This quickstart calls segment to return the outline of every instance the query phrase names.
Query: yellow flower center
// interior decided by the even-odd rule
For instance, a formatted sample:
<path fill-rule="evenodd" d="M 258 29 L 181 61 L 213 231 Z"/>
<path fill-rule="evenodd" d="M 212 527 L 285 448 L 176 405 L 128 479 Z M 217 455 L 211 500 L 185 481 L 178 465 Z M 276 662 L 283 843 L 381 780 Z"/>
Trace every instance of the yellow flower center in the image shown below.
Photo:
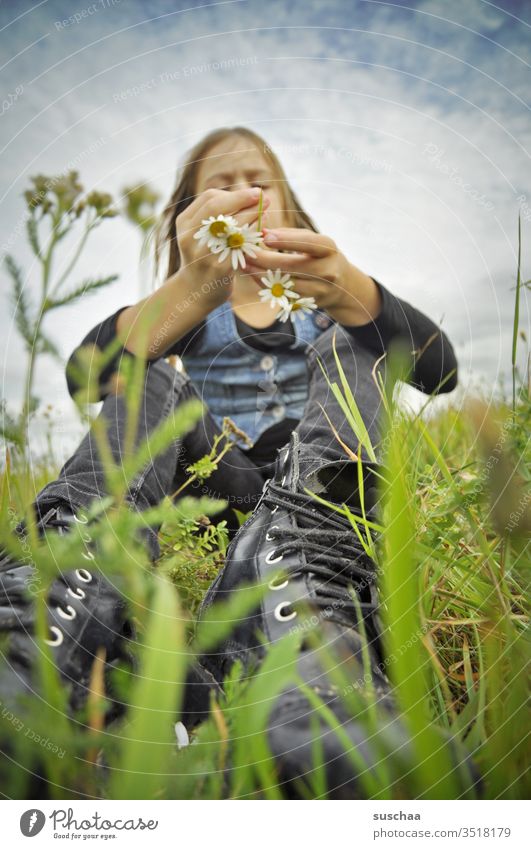
<path fill-rule="evenodd" d="M 209 229 L 210 234 L 214 237 L 218 237 L 224 234 L 227 230 L 227 225 L 225 221 L 221 220 L 216 220 L 210 224 Z"/>
<path fill-rule="evenodd" d="M 285 288 L 283 284 L 279 282 L 275 283 L 271 286 L 271 294 L 275 297 L 280 297 L 284 294 L 285 290 Z"/>
<path fill-rule="evenodd" d="M 240 248 L 245 242 L 244 236 L 240 233 L 233 233 L 228 237 L 227 241 L 227 245 L 231 248 Z"/>
<path fill-rule="evenodd" d="M 295 302 L 291 304 L 291 311 L 295 311 L 301 309 L 301 305 L 299 302 L 295 301 Z"/>

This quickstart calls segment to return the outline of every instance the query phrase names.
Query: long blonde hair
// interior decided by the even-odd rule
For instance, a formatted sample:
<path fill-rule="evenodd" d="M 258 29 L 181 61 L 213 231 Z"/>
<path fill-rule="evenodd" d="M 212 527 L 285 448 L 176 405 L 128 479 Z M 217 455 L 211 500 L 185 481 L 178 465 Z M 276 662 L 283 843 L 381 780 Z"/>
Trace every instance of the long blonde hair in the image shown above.
<path fill-rule="evenodd" d="M 289 226 L 306 228 L 318 232 L 317 228 L 312 220 L 302 207 L 288 181 L 283 168 L 278 158 L 262 137 L 248 128 L 238 126 L 219 128 L 209 133 L 190 150 L 178 172 L 178 179 L 174 190 L 156 225 L 155 232 L 155 267 L 158 272 L 163 252 L 168 251 L 168 261 L 166 277 L 172 276 L 180 267 L 181 260 L 176 233 L 176 217 L 191 204 L 195 197 L 195 189 L 198 166 L 204 159 L 210 149 L 230 136 L 237 135 L 247 139 L 260 150 L 271 166 L 274 177 L 278 182 Z"/>

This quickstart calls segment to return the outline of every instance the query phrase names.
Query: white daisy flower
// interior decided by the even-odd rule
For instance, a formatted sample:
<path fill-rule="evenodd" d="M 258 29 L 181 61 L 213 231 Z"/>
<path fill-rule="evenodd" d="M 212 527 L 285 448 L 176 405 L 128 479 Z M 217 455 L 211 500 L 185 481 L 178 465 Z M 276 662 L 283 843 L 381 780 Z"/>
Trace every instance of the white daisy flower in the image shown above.
<path fill-rule="evenodd" d="M 222 243 L 219 247 L 215 247 L 211 248 L 212 252 L 220 254 L 219 263 L 222 263 L 230 253 L 232 268 L 237 271 L 239 264 L 243 270 L 246 266 L 246 262 L 245 255 L 256 257 L 254 249 L 262 240 L 262 232 L 251 230 L 249 223 L 240 227 L 237 225 L 229 229 L 228 233 L 224 235 Z"/>
<path fill-rule="evenodd" d="M 277 268 L 274 272 L 270 269 L 267 270 L 266 275 L 260 279 L 265 287 L 259 291 L 259 297 L 264 302 L 269 301 L 271 308 L 281 305 L 282 299 L 297 298 L 297 294 L 293 290 L 293 282 L 289 274 L 283 274 L 281 270 Z"/>
<path fill-rule="evenodd" d="M 194 239 L 199 240 L 199 246 L 206 245 L 210 250 L 215 249 L 223 249 L 227 234 L 239 226 L 234 216 L 220 214 L 217 216 L 211 216 L 207 219 L 203 219 L 200 227 L 194 235 Z"/>
<path fill-rule="evenodd" d="M 306 318 L 305 314 L 309 314 L 318 307 L 314 297 L 300 297 L 296 296 L 297 300 L 289 300 L 285 297 L 280 300 L 281 309 L 277 317 L 280 321 L 285 322 L 288 320 L 292 312 L 301 311 L 301 318 Z"/>

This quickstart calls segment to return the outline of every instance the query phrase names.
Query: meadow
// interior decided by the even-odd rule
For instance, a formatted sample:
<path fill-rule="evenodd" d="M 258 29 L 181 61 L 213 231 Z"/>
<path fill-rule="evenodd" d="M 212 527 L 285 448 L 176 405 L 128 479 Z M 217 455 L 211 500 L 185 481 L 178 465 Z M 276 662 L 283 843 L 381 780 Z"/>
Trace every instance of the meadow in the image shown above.
<path fill-rule="evenodd" d="M 32 358 L 20 418 L 4 416 L 5 449 L 0 484 L 0 540 L 12 558 L 32 564 L 36 575 L 28 595 L 35 609 L 35 694 L 14 707 L 0 697 L 0 791 L 7 798 L 58 798 L 154 799 L 283 798 L 266 737 L 267 720 L 275 699 L 289 680 L 304 688 L 297 676 L 296 659 L 301 633 L 295 630 L 272 647 L 261 667 L 249 678 L 235 665 L 220 697 L 212 698 L 209 719 L 193 730 L 190 746 L 178 747 L 174 727 L 182 703 L 187 665 L 229 631 L 232 622 L 256 604 L 262 589 L 253 587 L 209 613 L 198 630 L 194 621 L 204 592 L 221 567 L 228 537 L 224 524 L 215 522 L 224 504 L 185 491 L 140 515 L 125 504 L 127 488 L 155 452 L 163 450 L 191 427 L 202 411 L 194 403 L 162 423 L 146 444 L 134 447 L 134 433 L 144 367 L 140 361 L 124 364 L 123 387 L 130 414 L 128 461 L 117 465 L 110 454 L 104 427 L 98 420 L 92 423 L 100 452 L 106 459 L 108 497 L 88 510 L 88 523 L 63 536 L 51 533 L 39 539 L 29 506 L 37 490 L 59 471 L 44 457 L 33 457 L 27 446 L 27 422 L 36 414 L 31 402 Z M 369 682 L 364 690 L 352 686 L 316 638 L 315 647 L 330 670 L 342 701 L 377 740 L 381 756 L 377 770 L 366 770 L 330 710 L 312 693 L 306 693 L 322 723 L 338 736 L 353 763 L 368 799 L 458 798 L 462 791 L 445 743 L 451 736 L 471 752 L 481 777 L 483 798 L 525 798 L 529 792 L 529 720 L 526 670 L 529 656 L 529 533 L 531 529 L 531 394 L 527 375 L 516 368 L 516 348 L 526 342 L 519 333 L 519 304 L 526 283 L 517 269 L 511 394 L 494 402 L 471 397 L 434 412 L 431 399 L 415 414 L 395 402 L 395 385 L 402 375 L 400 353 L 392 355 L 389 382 L 381 387 L 386 419 L 381 448 L 382 511 L 376 522 L 344 512 L 378 567 L 388 675 L 412 743 L 406 754 L 378 729 L 378 712 Z M 45 594 L 57 574 L 79 567 L 85 542 L 81 528 L 89 528 L 97 566 L 126 595 L 137 635 L 130 648 L 135 663 L 123 663 L 111 672 L 111 687 L 103 672 L 103 656 L 97 656 L 92 669 L 90 698 L 82 709 L 72 713 L 45 640 Z M 352 425 L 352 445 L 372 452 L 347 382 L 331 387 Z M 327 798 L 325 775 L 317 738 L 314 768 L 298 791 L 303 798 Z M 221 452 L 231 451 L 231 428 L 230 423 L 211 455 L 190 469 L 191 481 L 206 482 Z M 149 561 L 138 531 L 147 525 L 160 526 L 162 555 L 154 565 Z M 48 353 L 36 327 L 18 323 L 26 333 L 30 358 Z M 86 374 L 87 394 L 78 399 L 82 410 L 98 374 L 92 355 Z M 98 216 L 110 208 L 110 199 L 98 197 L 92 208 Z M 106 721 L 112 704 L 121 706 L 111 724 Z M 22 536 L 13 531 L 22 518 L 27 524 Z M 106 284 L 92 280 L 94 290 Z M 18 308 L 23 294 L 19 279 Z"/>

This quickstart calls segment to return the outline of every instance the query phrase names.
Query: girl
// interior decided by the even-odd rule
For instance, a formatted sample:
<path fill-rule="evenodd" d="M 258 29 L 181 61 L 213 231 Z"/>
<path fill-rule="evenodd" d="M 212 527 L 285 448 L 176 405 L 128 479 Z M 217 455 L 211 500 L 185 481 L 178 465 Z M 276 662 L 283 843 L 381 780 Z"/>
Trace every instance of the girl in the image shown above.
<path fill-rule="evenodd" d="M 207 594 L 206 606 L 231 594 L 243 581 L 265 583 L 268 589 L 259 609 L 235 624 L 232 634 L 194 670 L 184 714 L 197 716 L 208 707 L 208 688 L 221 686 L 228 669 L 237 657 L 249 668 L 262 660 L 268 643 L 283 636 L 300 614 L 301 601 L 315 609 L 323 637 L 335 647 L 351 681 L 363 681 L 357 608 L 362 611 L 370 648 L 375 687 L 390 722 L 401 728 L 393 708 L 381 649 L 375 589 L 375 568 L 345 518 L 308 496 L 308 488 L 328 500 L 360 510 L 355 454 L 357 441 L 322 372 L 338 381 L 333 341 L 373 445 L 377 445 L 380 397 L 374 373 L 393 339 L 404 339 L 411 354 L 411 383 L 425 392 L 451 391 L 456 385 L 456 359 L 447 337 L 430 319 L 392 294 L 379 282 L 356 267 L 329 237 L 320 233 L 292 191 L 279 161 L 261 137 L 243 127 L 210 132 L 189 154 L 158 227 L 157 258 L 167 251 L 166 282 L 153 294 L 103 320 L 81 343 L 103 349 L 118 337 L 122 349 L 99 376 L 102 411 L 113 456 L 121 460 L 127 413 L 115 379 L 121 357 L 141 357 L 148 361 L 137 438 L 143 441 L 160 421 L 191 397 L 201 397 L 205 404 L 203 418 L 179 443 L 153 458 L 129 490 L 129 503 L 140 511 L 175 491 L 186 478 L 188 466 L 208 453 L 227 415 L 246 436 L 223 457 L 208 482 L 208 494 L 227 499 L 229 520 L 233 509 L 255 510 L 229 546 L 225 566 Z M 69 680 L 74 704 L 84 702 L 94 652 L 103 644 L 109 665 L 121 656 L 128 632 L 123 603 L 108 582 L 93 570 L 81 568 L 55 582 L 50 605 L 50 637 L 63 678 Z M 90 432 L 59 474 L 35 499 L 41 527 L 67 530 L 92 500 L 105 495 L 104 468 Z M 278 764 L 279 778 L 293 786 L 311 768 L 316 720 L 301 692 L 289 691 L 276 701 L 270 720 L 269 740 Z M 263 190 L 264 245 L 254 243 L 235 269 L 231 252 L 212 253 L 202 240 L 194 237 L 206 219 L 232 215 L 241 226 L 257 229 L 259 191 Z M 301 646 L 299 673 L 331 707 L 369 765 L 376 757 L 356 717 L 347 716 L 314 653 Z M 321 740 L 331 795 L 352 797 L 360 792 L 351 761 L 330 733 Z M 272 311 L 264 279 L 277 269 L 289 274 L 300 297 L 314 299 L 318 309 L 293 311 L 284 323 Z M 19 640 L 10 656 L 10 669 L 18 669 L 18 682 L 30 679 Z M 364 464 L 366 510 L 375 510 L 371 464 Z M 4 580 L 16 588 L 27 576 L 12 564 L 4 564 Z M 73 368 L 77 350 L 66 373 L 71 394 L 80 389 Z M 163 360 L 170 355 L 180 356 L 186 371 L 178 371 Z M 158 554 L 156 532 L 147 534 L 152 557 Z M 357 592 L 360 608 L 355 607 L 350 593 Z"/>
<path fill-rule="evenodd" d="M 264 481 L 271 473 L 276 454 L 296 428 L 325 455 L 339 448 L 321 406 L 349 445 L 354 439 L 320 372 L 311 386 L 308 369 L 319 342 L 324 351 L 330 351 L 334 330 L 339 331 L 347 344 L 344 366 L 352 375 L 358 406 L 373 439 L 377 440 L 377 413 L 380 401 L 371 370 L 395 337 L 403 338 L 412 354 L 411 384 L 428 393 L 453 390 L 458 380 L 455 354 L 445 334 L 430 320 L 350 262 L 330 237 L 320 234 L 289 185 L 279 160 L 260 136 L 243 127 L 216 130 L 205 137 L 190 151 L 158 227 L 156 253 L 158 264 L 167 251 L 166 281 L 155 293 L 105 319 L 80 343 L 104 349 L 118 336 L 123 347 L 99 377 L 102 401 L 114 391 L 114 377 L 122 356 L 144 357 L 150 364 L 146 389 L 149 395 L 147 431 L 158 418 L 166 401 L 165 379 L 179 384 L 177 404 L 198 393 L 206 405 L 205 415 L 172 459 L 170 481 L 164 457 L 153 461 L 158 471 L 145 478 L 142 491 L 131 495 L 145 504 L 157 502 L 164 490 L 174 492 L 186 476 L 185 468 L 208 452 L 225 416 L 229 416 L 250 439 L 228 453 L 209 482 L 209 494 L 227 499 L 229 505 L 248 510 L 257 502 Z M 256 247 L 243 268 L 233 269 L 229 255 L 222 262 L 193 236 L 209 216 L 232 215 L 241 223 L 256 227 L 260 190 L 263 194 L 265 247 Z M 81 509 L 91 498 L 102 496 L 103 475 L 89 435 L 55 481 L 39 495 L 38 504 L 47 508 L 59 502 Z M 296 293 L 314 298 L 318 308 L 309 315 L 294 311 L 286 323 L 277 320 L 269 302 L 259 296 L 267 269 L 279 269 L 290 273 Z M 179 354 L 187 376 L 172 374 L 161 358 Z M 76 348 L 67 367 L 67 382 L 72 395 L 79 389 L 72 367 L 79 352 Z M 119 405 L 114 415 L 116 445 L 125 422 Z"/>

